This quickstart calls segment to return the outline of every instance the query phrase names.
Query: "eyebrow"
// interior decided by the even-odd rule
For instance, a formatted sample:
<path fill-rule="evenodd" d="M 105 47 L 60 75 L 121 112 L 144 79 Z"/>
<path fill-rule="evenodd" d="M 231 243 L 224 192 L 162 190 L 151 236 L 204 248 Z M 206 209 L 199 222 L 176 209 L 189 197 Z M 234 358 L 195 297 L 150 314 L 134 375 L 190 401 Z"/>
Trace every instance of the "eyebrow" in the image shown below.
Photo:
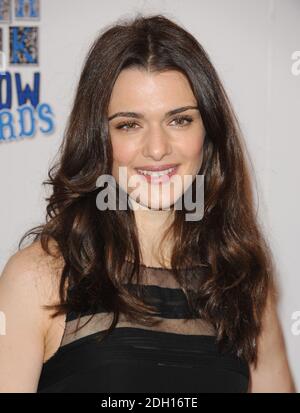
<path fill-rule="evenodd" d="M 109 121 L 117 117 L 129 117 L 141 119 L 144 119 L 144 115 L 142 113 L 132 112 L 117 112 L 109 117 L 108 120 Z M 199 107 L 197 106 L 187 105 L 189 106 L 185 106 L 174 109 L 169 111 L 165 114 L 165 118 L 166 118 L 175 114 L 183 112 L 190 109 L 195 109 L 199 110 Z"/>

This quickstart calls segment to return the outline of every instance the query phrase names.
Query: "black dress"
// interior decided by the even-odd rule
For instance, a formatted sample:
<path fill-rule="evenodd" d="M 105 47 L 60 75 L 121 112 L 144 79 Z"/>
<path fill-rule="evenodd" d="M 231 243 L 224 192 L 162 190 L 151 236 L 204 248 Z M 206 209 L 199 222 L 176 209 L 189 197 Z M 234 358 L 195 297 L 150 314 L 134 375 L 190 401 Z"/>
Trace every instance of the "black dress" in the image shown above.
<path fill-rule="evenodd" d="M 153 393 L 175 393 L 224 392 L 237 393 L 248 392 L 249 372 L 248 364 L 231 351 L 219 352 L 213 327 L 208 323 L 191 313 L 184 293 L 176 283 L 171 270 L 140 265 L 145 281 L 145 301 L 155 306 L 162 321 L 158 326 L 150 327 L 132 323 L 121 317 L 115 329 L 101 342 L 97 341 L 99 334 L 110 326 L 112 314 L 104 311 L 100 306 L 93 318 L 76 333 L 72 332 L 75 326 L 84 324 L 92 315 L 88 311 L 80 316 L 72 312 L 66 315 L 65 331 L 60 346 L 54 355 L 43 364 L 37 391 L 39 393 L 91 393 L 138 392 Z M 134 283 L 127 284 L 128 289 L 135 288 Z M 187 271 L 196 271 L 194 266 Z"/>

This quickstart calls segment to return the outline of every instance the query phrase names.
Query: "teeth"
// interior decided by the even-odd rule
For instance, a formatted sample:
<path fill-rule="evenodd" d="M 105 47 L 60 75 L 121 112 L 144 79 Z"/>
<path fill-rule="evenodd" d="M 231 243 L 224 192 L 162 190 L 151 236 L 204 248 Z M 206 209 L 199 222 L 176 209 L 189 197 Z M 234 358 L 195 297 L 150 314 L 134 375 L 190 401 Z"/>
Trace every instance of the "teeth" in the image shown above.
<path fill-rule="evenodd" d="M 176 168 L 175 166 L 174 168 L 170 168 L 162 171 L 151 171 L 141 170 L 137 170 L 138 172 L 144 175 L 149 175 L 155 177 L 159 177 L 167 174 L 173 172 Z"/>

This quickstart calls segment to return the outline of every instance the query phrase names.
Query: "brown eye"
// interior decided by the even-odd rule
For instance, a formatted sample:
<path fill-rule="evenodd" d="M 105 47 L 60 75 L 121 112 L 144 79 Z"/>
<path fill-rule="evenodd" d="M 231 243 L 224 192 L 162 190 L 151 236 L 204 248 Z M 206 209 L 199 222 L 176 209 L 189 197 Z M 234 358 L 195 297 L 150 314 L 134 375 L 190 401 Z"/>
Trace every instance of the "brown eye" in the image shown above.
<path fill-rule="evenodd" d="M 123 130 L 136 129 L 132 127 L 134 126 L 132 125 L 138 125 L 134 122 L 124 122 L 122 123 L 117 126 L 116 125 L 116 129 Z"/>
<path fill-rule="evenodd" d="M 186 115 L 184 116 L 179 116 L 175 118 L 174 118 L 172 122 L 175 121 L 176 121 L 177 125 L 181 127 L 187 126 L 188 125 L 193 121 L 192 117 Z"/>

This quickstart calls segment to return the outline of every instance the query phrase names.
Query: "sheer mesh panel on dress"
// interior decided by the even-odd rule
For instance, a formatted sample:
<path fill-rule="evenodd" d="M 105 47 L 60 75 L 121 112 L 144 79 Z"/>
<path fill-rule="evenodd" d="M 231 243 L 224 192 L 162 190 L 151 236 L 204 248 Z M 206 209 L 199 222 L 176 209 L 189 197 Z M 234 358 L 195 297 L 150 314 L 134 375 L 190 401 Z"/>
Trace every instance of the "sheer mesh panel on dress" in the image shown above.
<path fill-rule="evenodd" d="M 178 284 L 171 270 L 158 267 L 152 267 L 141 265 L 141 277 L 144 288 L 144 293 L 143 297 L 146 303 L 154 306 L 158 314 L 152 317 L 155 319 L 159 318 L 162 322 L 155 326 L 148 326 L 127 320 L 125 315 L 121 314 L 116 327 L 130 327 L 143 329 L 157 331 L 188 335 L 206 335 L 211 336 L 215 335 L 215 328 L 208 322 L 191 313 L 185 294 Z M 64 334 L 61 342 L 61 347 L 79 339 L 108 329 L 111 324 L 113 317 L 113 313 L 108 313 L 99 306 L 99 310 L 91 319 L 92 314 L 83 315 L 79 317 L 73 314 L 67 314 Z M 190 283 L 199 272 L 199 266 L 196 266 L 186 269 Z M 125 283 L 129 290 L 136 288 L 135 282 Z M 76 328 L 84 326 L 75 332 Z"/>

